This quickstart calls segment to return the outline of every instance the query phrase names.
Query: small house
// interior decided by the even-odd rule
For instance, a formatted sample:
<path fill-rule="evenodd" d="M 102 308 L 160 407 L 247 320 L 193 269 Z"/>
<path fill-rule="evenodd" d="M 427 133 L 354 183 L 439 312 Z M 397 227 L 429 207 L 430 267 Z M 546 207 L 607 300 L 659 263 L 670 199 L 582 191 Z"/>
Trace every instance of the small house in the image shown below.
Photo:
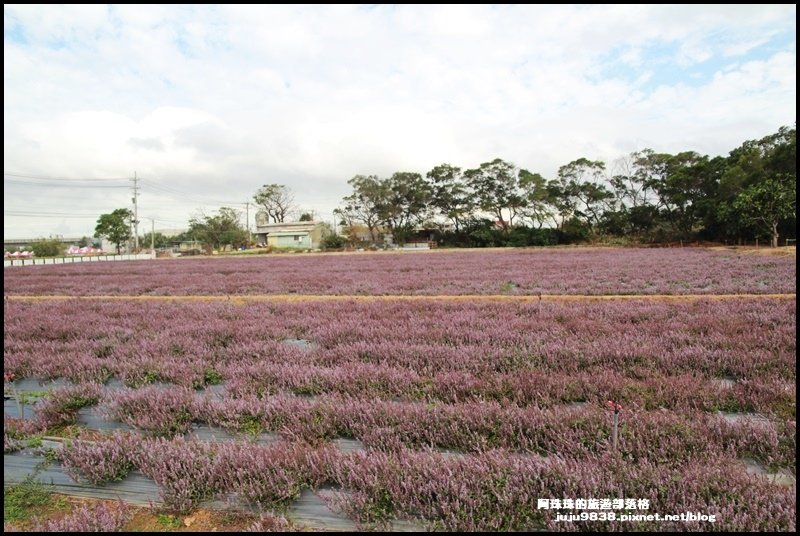
<path fill-rule="evenodd" d="M 298 249 L 321 249 L 322 241 L 331 231 L 329 226 L 323 222 L 310 221 L 281 223 L 259 224 L 257 219 L 256 236 L 258 242 L 275 248 Z"/>

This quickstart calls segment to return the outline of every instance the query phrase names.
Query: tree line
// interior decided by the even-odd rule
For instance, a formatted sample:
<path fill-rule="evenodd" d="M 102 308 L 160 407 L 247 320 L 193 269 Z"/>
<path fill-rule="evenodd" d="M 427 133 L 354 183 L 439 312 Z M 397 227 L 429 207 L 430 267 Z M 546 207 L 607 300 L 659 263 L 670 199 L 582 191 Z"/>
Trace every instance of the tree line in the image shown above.
<path fill-rule="evenodd" d="M 368 241 L 377 242 L 382 233 L 390 233 L 400 244 L 422 228 L 437 231 L 439 240 L 448 245 L 478 246 L 497 245 L 535 245 L 624 239 L 640 243 L 699 240 L 740 243 L 765 238 L 777 246 L 779 236 L 794 237 L 796 214 L 796 128 L 782 127 L 775 134 L 745 142 L 724 157 L 711 157 L 690 151 L 672 154 L 646 149 L 629 154 L 607 165 L 604 161 L 579 158 L 560 167 L 555 178 L 548 178 L 498 158 L 467 170 L 450 164 L 439 164 L 424 175 L 414 172 L 398 172 L 384 178 L 374 175 L 357 175 L 348 181 L 352 191 L 334 212 L 346 228 L 364 227 Z"/>
<path fill-rule="evenodd" d="M 387 233 L 400 245 L 423 231 L 447 246 L 516 246 L 619 241 L 650 243 L 697 240 L 730 243 L 751 243 L 762 238 L 777 246 L 780 237 L 796 238 L 796 128 L 781 127 L 776 133 L 744 143 L 725 156 L 710 157 L 691 150 L 671 155 L 644 148 L 609 163 L 582 157 L 560 167 L 552 179 L 499 158 L 465 169 L 445 162 L 424 173 L 401 171 L 386 177 L 358 174 L 348 181 L 351 191 L 333 212 L 351 244 L 380 243 Z M 209 249 L 249 245 L 250 235 L 241 220 L 241 210 L 223 206 L 215 215 L 200 214 L 190 219 L 188 232 L 171 240 L 196 240 Z M 300 212 L 287 185 L 265 184 L 252 197 L 270 223 L 290 222 Z M 120 245 L 131 238 L 131 210 L 119 209 L 100 217 L 94 234 Z M 170 241 L 156 234 L 156 248 Z M 302 213 L 300 221 L 314 219 L 311 213 Z M 141 243 L 150 245 L 150 235 L 146 235 Z"/>

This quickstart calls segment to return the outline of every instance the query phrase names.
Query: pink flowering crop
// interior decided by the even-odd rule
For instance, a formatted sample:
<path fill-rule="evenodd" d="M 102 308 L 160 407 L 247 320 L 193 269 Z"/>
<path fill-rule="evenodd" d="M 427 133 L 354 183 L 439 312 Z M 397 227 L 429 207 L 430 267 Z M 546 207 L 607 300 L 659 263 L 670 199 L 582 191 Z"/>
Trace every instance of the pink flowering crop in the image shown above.
<path fill-rule="evenodd" d="M 131 455 L 131 460 L 142 473 L 156 482 L 161 489 L 161 499 L 167 508 L 186 513 L 203 501 L 213 498 L 219 488 L 219 473 L 217 469 L 217 446 L 210 443 L 187 441 L 179 437 L 169 440 L 160 438 L 148 441 L 138 446 Z"/>
<path fill-rule="evenodd" d="M 134 386 L 164 381 L 194 389 L 205 384 L 209 370 L 225 380 L 224 389 L 232 396 L 264 396 L 285 392 L 306 395 L 333 393 L 355 396 L 450 402 L 488 400 L 546 407 L 578 401 L 603 404 L 610 398 L 622 401 L 628 408 L 755 412 L 786 418 L 794 416 L 795 386 L 796 325 L 793 302 L 786 300 L 728 300 L 670 303 L 639 301 L 524 304 L 420 302 L 253 303 L 243 307 L 220 303 L 17 303 L 5 319 L 5 366 L 19 376 L 49 378 L 116 377 Z M 70 326 L 69 315 L 78 315 L 94 335 L 94 342 L 86 345 Z M 282 343 L 287 339 L 304 339 L 316 344 L 306 349 Z M 733 385 L 727 389 L 715 380 L 733 377 Z M 147 334 L 146 340 L 131 335 L 136 332 Z"/>
<path fill-rule="evenodd" d="M 244 529 L 244 532 L 291 532 L 295 531 L 285 517 L 277 516 L 266 513 L 262 513 L 260 519 Z"/>
<path fill-rule="evenodd" d="M 110 392 L 106 397 L 107 412 L 110 417 L 121 421 L 139 430 L 156 435 L 169 436 L 185 433 L 188 429 L 193 418 L 193 392 L 177 387 L 168 388 L 152 387 L 147 387 L 136 390 L 123 390 Z"/>
<path fill-rule="evenodd" d="M 217 446 L 217 469 L 219 477 L 218 485 L 220 489 L 227 490 L 234 493 L 251 505 L 255 505 L 263 509 L 282 510 L 299 497 L 301 490 L 305 487 L 316 487 L 326 480 L 326 463 L 334 454 L 331 447 L 319 449 L 311 449 L 300 444 L 279 444 L 267 446 L 258 446 L 237 442 L 228 442 Z"/>
<path fill-rule="evenodd" d="M 102 387 L 97 384 L 81 384 L 62 387 L 53 390 L 34 406 L 35 422 L 43 429 L 59 426 L 74 424 L 77 418 L 77 412 L 82 408 L 96 404 L 100 399 L 102 392 Z"/>
<path fill-rule="evenodd" d="M 622 452 L 566 454 L 545 457 L 496 449 L 452 458 L 435 452 L 401 449 L 391 452 L 367 451 L 344 454 L 330 448 L 320 449 L 301 444 L 278 443 L 270 446 L 255 446 L 242 443 L 207 443 L 177 438 L 119 442 L 137 468 L 160 485 L 162 501 L 170 508 L 185 512 L 205 500 L 231 494 L 270 509 L 281 509 L 305 487 L 313 489 L 324 483 L 337 485 L 341 491 L 332 499 L 334 504 L 360 523 L 384 527 L 394 519 L 421 521 L 433 529 L 462 531 L 563 530 L 563 524 L 556 524 L 553 513 L 536 509 L 537 498 L 584 497 L 616 498 L 629 497 L 648 499 L 654 512 L 678 512 L 699 509 L 718 516 L 717 530 L 762 531 L 793 531 L 795 527 L 795 492 L 744 473 L 728 451 L 704 452 L 701 458 L 689 457 L 674 466 L 653 458 L 643 458 L 633 462 Z M 652 530 L 701 529 L 703 524 L 660 524 L 644 523 L 639 528 Z M 573 526 L 595 530 L 622 530 L 625 523 L 587 522 Z M 96 445 L 110 454 L 108 443 L 117 440 L 108 437 Z M 667 425 L 666 421 L 649 423 L 651 428 Z"/>
<path fill-rule="evenodd" d="M 33 266 L 3 271 L 5 294 L 117 295 L 288 294 L 426 295 L 491 294 L 509 293 L 504 284 L 514 282 L 513 294 L 665 294 L 792 293 L 796 291 L 796 270 L 793 258 L 746 255 L 734 252 L 690 248 L 682 249 L 609 248 L 605 249 L 541 249 L 494 251 L 451 251 L 422 254 L 397 253 L 336 256 L 315 255 L 261 256 L 254 258 L 184 259 L 172 261 Z"/>
<path fill-rule="evenodd" d="M 112 506 L 102 503 L 92 506 L 79 506 L 71 513 L 61 518 L 36 523 L 33 529 L 34 532 L 59 532 L 72 533 L 99 532 L 120 532 L 123 528 L 133 517 L 133 511 L 124 503 L 120 501 Z"/>
<path fill-rule="evenodd" d="M 99 442 L 76 440 L 66 444 L 58 453 L 58 458 L 61 463 L 65 473 L 75 481 L 79 481 L 79 476 L 96 485 L 123 480 L 134 467 L 132 458 L 136 453 L 142 438 L 129 434 L 117 433 Z"/>
<path fill-rule="evenodd" d="M 600 249 L 333 256 L 292 256 L 28 267 L 4 271 L 6 294 L 184 295 L 267 294 L 414 295 L 422 299 L 277 301 L 215 300 L 136 301 L 118 300 L 8 301 L 4 310 L 4 378 L 20 401 L 32 391 L 51 389 L 45 380 L 67 380 L 34 405 L 33 419 L 5 418 L 4 447 L 8 453 L 25 447 L 30 435 L 76 421 L 79 409 L 98 402 L 105 421 L 98 428 L 127 425 L 137 431 L 67 443 L 57 456 L 63 470 L 82 485 L 124 481 L 135 469 L 158 484 L 162 505 L 184 513 L 213 498 L 264 512 L 285 513 L 304 491 L 325 489 L 329 501 L 364 528 L 389 528 L 399 519 L 427 529 L 455 531 L 654 530 L 795 531 L 796 491 L 745 470 L 745 459 L 768 473 L 796 471 L 796 303 L 786 297 L 667 300 L 508 300 L 461 298 L 457 295 L 748 294 L 795 293 L 794 259 L 695 249 Z M 536 508 L 538 498 L 647 498 L 656 513 L 702 512 L 718 516 L 718 524 L 686 523 L 555 522 L 554 513 Z M 52 527 L 77 530 L 119 526 L 111 512 L 86 510 Z M 266 515 L 249 530 L 291 528 L 283 518 Z M 225 440 L 201 441 L 209 429 L 220 437 Z M 95 412 L 80 421 L 95 426 Z M 425 298 L 447 294 L 457 299 Z"/>

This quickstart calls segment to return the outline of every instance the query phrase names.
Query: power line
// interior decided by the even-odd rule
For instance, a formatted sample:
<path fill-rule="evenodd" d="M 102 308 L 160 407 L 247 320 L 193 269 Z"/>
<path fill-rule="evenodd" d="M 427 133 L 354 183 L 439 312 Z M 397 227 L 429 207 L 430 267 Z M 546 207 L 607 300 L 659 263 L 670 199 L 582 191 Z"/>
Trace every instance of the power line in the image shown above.
<path fill-rule="evenodd" d="M 100 216 L 97 214 L 81 214 L 71 213 L 49 212 L 37 212 L 15 211 L 4 211 L 4 216 L 25 217 L 50 218 L 89 218 L 96 219 Z"/>
<path fill-rule="evenodd" d="M 26 174 L 20 173 L 4 172 L 4 176 L 32 179 L 35 180 L 64 181 L 78 181 L 82 182 L 87 181 L 126 181 L 130 179 L 130 177 L 111 178 L 76 178 L 56 177 L 36 175 Z"/>
<path fill-rule="evenodd" d="M 12 179 L 8 179 L 4 178 L 4 185 L 8 183 L 25 185 L 28 186 L 37 186 L 71 188 L 129 188 L 129 186 L 105 185 L 97 185 L 75 184 L 63 183 L 65 184 L 53 183 L 33 182 L 29 182 Z"/>
<path fill-rule="evenodd" d="M 185 225 L 189 222 L 185 221 L 167 220 L 166 220 L 155 218 L 147 218 L 153 220 L 160 223 L 165 223 L 178 224 Z"/>
<path fill-rule="evenodd" d="M 140 179 L 142 183 L 168 194 L 179 196 L 183 199 L 188 199 L 199 204 L 205 204 L 217 206 L 244 205 L 242 202 L 228 202 L 217 200 L 203 199 L 195 194 L 181 191 L 171 187 L 159 184 L 147 179 Z"/>
<path fill-rule="evenodd" d="M 4 180 L 4 184 L 16 184 L 28 186 L 35 186 L 57 188 L 77 188 L 92 189 L 99 188 L 103 189 L 112 188 L 130 188 L 130 186 L 120 185 L 94 184 L 75 184 L 75 182 L 92 181 L 130 181 L 134 178 L 117 178 L 87 179 L 49 177 L 28 175 L 16 173 L 4 173 Z M 246 203 L 208 199 L 167 186 L 156 183 L 150 180 L 138 178 L 139 183 L 158 193 L 165 194 L 186 204 L 192 204 L 216 207 L 233 206 L 246 206 Z M 6 177 L 20 177 L 43 182 L 33 182 Z M 62 183 L 54 183 L 49 181 L 62 181 Z"/>
<path fill-rule="evenodd" d="M 160 184 L 150 180 L 139 178 L 140 182 L 148 185 L 154 189 L 174 196 L 178 196 L 182 199 L 188 199 L 194 203 L 217 206 L 244 205 L 246 203 L 228 201 L 212 200 L 168 186 Z M 37 181 L 94 182 L 112 182 L 127 181 L 134 180 L 130 177 L 80 178 L 73 178 L 49 176 L 27 174 L 14 172 L 4 172 L 4 177 L 12 177 L 28 179 Z M 69 185 L 68 187 L 107 188 L 126 188 L 130 186 L 116 185 Z M 47 185 L 37 182 L 33 182 L 11 179 L 7 179 L 3 181 L 19 184 L 36 185 L 42 186 Z M 61 187 L 67 187 L 66 185 L 58 185 L 54 184 L 46 186 Z"/>
<path fill-rule="evenodd" d="M 144 187 L 151 192 L 151 194 L 168 196 L 173 199 L 180 201 L 182 205 L 207 206 L 215 207 L 230 206 L 232 203 L 218 203 L 207 200 L 202 200 L 198 198 L 191 197 L 187 194 L 180 193 L 157 188 L 153 185 L 149 183 L 144 183 Z"/>
<path fill-rule="evenodd" d="M 34 209 L 38 208 L 35 203 L 46 203 L 48 206 L 42 208 L 50 209 L 54 203 L 66 201 L 73 201 L 93 204 L 91 208 L 95 208 L 100 204 L 124 204 L 124 198 L 120 196 L 119 203 L 116 202 L 111 193 L 105 192 L 99 192 L 92 196 L 87 193 L 80 192 L 75 195 L 67 195 L 60 193 L 50 196 L 41 196 L 43 195 L 32 196 L 28 193 L 16 192 L 5 192 L 4 205 L 7 206 L 20 205 L 24 204 L 24 208 Z"/>
<path fill-rule="evenodd" d="M 236 207 L 241 206 L 249 210 L 249 203 L 235 202 L 227 202 L 203 198 L 166 185 L 159 184 L 154 181 L 137 177 L 101 178 L 75 178 L 48 176 L 11 172 L 4 172 L 4 184 L 61 188 L 90 189 L 131 188 L 131 185 L 101 184 L 80 184 L 86 182 L 98 183 L 121 181 L 134 181 L 133 188 L 134 210 L 138 208 L 138 198 L 142 189 L 149 191 L 156 196 L 162 194 L 179 201 L 181 206 L 198 205 L 207 208 Z M 105 211 L 98 208 L 94 214 L 62 212 L 40 211 L 26 202 L 26 210 L 6 210 L 3 214 L 10 217 L 80 219 L 96 219 Z M 173 224 L 183 226 L 188 225 L 188 220 L 183 221 L 155 219 L 159 223 Z M 175 205 L 163 206 L 163 210 L 175 210 Z M 156 204 L 147 208 L 159 210 L 163 205 Z M 19 192 L 12 192 L 7 195 L 20 195 Z M 69 197 L 80 202 L 81 197 Z M 58 196 L 57 200 L 66 199 L 66 196 Z M 105 198 L 106 204 L 110 200 Z"/>

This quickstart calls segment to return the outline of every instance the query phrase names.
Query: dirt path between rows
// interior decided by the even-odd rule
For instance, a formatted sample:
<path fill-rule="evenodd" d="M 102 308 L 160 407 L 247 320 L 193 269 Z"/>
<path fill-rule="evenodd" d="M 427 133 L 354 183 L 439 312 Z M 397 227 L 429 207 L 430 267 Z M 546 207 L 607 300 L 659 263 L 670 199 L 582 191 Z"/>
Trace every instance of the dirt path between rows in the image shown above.
<path fill-rule="evenodd" d="M 571 295 L 567 294 L 549 295 L 545 294 L 541 295 L 314 295 L 292 294 L 257 295 L 109 295 L 83 296 L 49 295 L 15 295 L 5 296 L 6 301 L 37 302 L 78 300 L 87 301 L 184 301 L 188 302 L 227 301 L 239 304 L 250 302 L 362 301 L 495 301 L 522 302 L 553 301 L 565 302 L 570 301 L 640 300 L 659 301 L 733 300 L 737 299 L 760 300 L 796 300 L 796 293 L 790 294 L 701 294 L 653 295 Z"/>

